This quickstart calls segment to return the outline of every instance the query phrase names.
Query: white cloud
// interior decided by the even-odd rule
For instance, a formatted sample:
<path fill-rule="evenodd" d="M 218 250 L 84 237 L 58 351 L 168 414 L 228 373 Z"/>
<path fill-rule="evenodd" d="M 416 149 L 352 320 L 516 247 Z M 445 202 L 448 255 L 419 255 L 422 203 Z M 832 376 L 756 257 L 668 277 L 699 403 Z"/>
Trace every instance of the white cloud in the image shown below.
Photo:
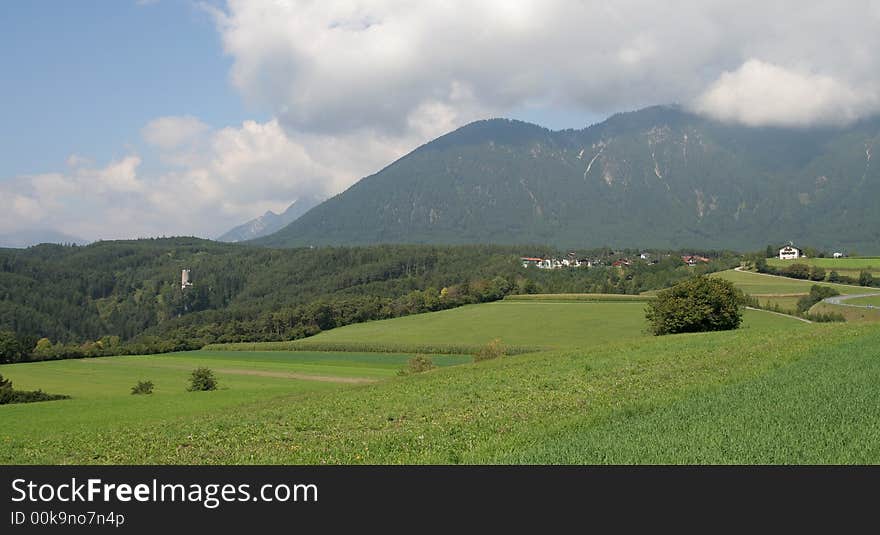
<path fill-rule="evenodd" d="M 270 210 L 281 211 L 297 198 L 307 194 L 325 196 L 337 193 L 349 185 L 367 169 L 374 171 L 411 148 L 411 142 L 387 137 L 379 133 L 329 136 L 321 134 L 289 135 L 275 119 L 265 122 L 246 121 L 239 126 L 200 132 L 200 144 L 167 143 L 159 158 L 174 165 L 146 175 L 141 172 L 142 160 L 139 155 L 131 154 L 96 168 L 85 157 L 74 158 L 69 172 L 22 176 L 0 184 L 0 233 L 17 231 L 37 223 L 88 239 L 192 234 L 205 237 L 213 237 L 246 220 Z M 165 116 L 160 124 L 175 124 L 178 118 Z"/>
<path fill-rule="evenodd" d="M 384 131 L 390 135 L 438 135 L 447 123 L 440 121 L 435 129 L 414 127 L 427 110 L 442 110 L 456 126 L 477 117 L 500 115 L 533 102 L 601 114 L 669 102 L 690 103 L 700 98 L 726 72 L 750 75 L 746 62 L 754 58 L 803 78 L 806 84 L 832 79 L 820 108 L 843 108 L 856 115 L 878 111 L 877 103 L 859 103 L 863 90 L 875 88 L 880 77 L 880 32 L 876 31 L 878 1 L 860 0 L 845 4 L 746 0 L 688 0 L 672 4 L 644 1 L 507 0 L 423 2 L 388 0 L 323 2 L 229 0 L 224 10 L 213 9 L 226 51 L 233 58 L 232 81 L 248 101 L 277 117 L 286 130 L 337 133 L 365 128 Z M 767 109 L 778 95 L 774 76 L 749 76 L 751 102 Z M 785 118 L 782 124 L 802 124 L 829 119 L 829 115 L 805 105 L 801 119 Z"/>
<path fill-rule="evenodd" d="M 193 116 L 167 116 L 151 120 L 142 130 L 142 136 L 147 143 L 165 150 L 175 149 L 199 140 L 203 134 L 209 130 L 209 126 Z"/>
<path fill-rule="evenodd" d="M 880 31 L 880 0 L 855 0 L 846 4 L 756 0 L 684 0 L 673 4 L 643 0 L 507 0 L 420 2 L 397 0 L 352 0 L 332 2 L 229 0 L 223 8 L 204 7 L 213 14 L 226 52 L 232 59 L 231 82 L 251 106 L 273 119 L 214 129 L 191 115 L 158 117 L 143 127 L 140 134 L 151 150 L 125 147 L 125 157 L 98 165 L 80 155 L 70 155 L 64 172 L 19 177 L 0 183 L 0 233 L 36 222 L 87 238 L 187 234 L 211 237 L 268 209 L 279 210 L 302 193 L 333 195 L 430 139 L 478 118 L 507 115 L 513 110 L 577 110 L 576 116 L 596 116 L 658 103 L 681 102 L 713 117 L 753 125 L 799 126 L 849 121 L 880 110 Z"/>
<path fill-rule="evenodd" d="M 698 111 L 724 121 L 734 121 L 753 126 L 769 125 L 798 127 L 819 123 L 848 123 L 877 108 L 877 91 L 866 88 L 855 89 L 830 76 L 818 74 L 798 72 L 753 59 L 746 62 L 736 71 L 723 73 L 695 102 L 694 107 Z"/>
<path fill-rule="evenodd" d="M 67 158 L 66 162 L 68 166 L 73 168 L 91 164 L 93 162 L 87 158 L 77 154 L 72 154 Z"/>

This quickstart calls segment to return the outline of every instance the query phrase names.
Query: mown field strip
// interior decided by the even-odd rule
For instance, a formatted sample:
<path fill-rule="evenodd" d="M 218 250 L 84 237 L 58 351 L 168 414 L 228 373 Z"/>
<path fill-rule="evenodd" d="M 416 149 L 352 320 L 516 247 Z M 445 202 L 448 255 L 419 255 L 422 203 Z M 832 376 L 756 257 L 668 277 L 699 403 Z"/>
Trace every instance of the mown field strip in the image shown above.
<path fill-rule="evenodd" d="M 778 294 L 809 293 L 811 287 L 816 284 L 834 288 L 842 294 L 848 294 L 863 293 L 872 289 L 861 286 L 793 279 L 775 275 L 733 270 L 728 270 L 711 275 L 726 279 L 732 282 L 745 293 L 749 295 L 762 294 Z"/>

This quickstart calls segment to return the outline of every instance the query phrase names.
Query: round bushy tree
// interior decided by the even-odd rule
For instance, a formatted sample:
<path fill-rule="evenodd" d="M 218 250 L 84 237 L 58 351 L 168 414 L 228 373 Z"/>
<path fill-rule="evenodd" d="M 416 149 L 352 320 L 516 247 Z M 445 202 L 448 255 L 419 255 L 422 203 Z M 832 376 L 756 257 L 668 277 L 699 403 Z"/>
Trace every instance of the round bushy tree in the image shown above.
<path fill-rule="evenodd" d="M 729 281 L 714 277 L 700 276 L 689 279 L 658 293 L 657 298 L 649 303 L 646 313 L 651 332 L 656 335 L 736 329 L 740 325 L 742 317 L 740 308 L 744 302 L 743 294 Z"/>
<path fill-rule="evenodd" d="M 217 386 L 217 381 L 210 369 L 205 367 L 200 367 L 192 371 L 190 378 L 190 383 L 189 391 L 209 391 L 216 390 Z"/>

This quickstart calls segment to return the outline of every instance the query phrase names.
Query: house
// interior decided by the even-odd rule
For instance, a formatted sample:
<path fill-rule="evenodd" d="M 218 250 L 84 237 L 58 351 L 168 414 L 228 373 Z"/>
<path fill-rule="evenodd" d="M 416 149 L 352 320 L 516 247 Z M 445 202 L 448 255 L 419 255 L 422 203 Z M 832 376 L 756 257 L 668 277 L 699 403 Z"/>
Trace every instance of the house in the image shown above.
<path fill-rule="evenodd" d="M 836 259 L 839 258 L 843 258 L 845 255 L 843 253 L 839 252 L 834 252 L 832 256 Z"/>
<path fill-rule="evenodd" d="M 694 266 L 700 263 L 706 263 L 710 262 L 710 259 L 699 255 L 685 255 L 681 257 L 683 262 L 690 266 Z"/>
<path fill-rule="evenodd" d="M 782 260 L 791 260 L 800 258 L 805 256 L 799 248 L 795 247 L 791 243 L 779 249 L 778 258 Z"/>
<path fill-rule="evenodd" d="M 542 258 L 532 257 L 521 257 L 522 267 L 526 268 L 530 266 L 534 266 L 541 267 L 540 263 L 544 262 Z"/>
<path fill-rule="evenodd" d="M 613 262 L 612 265 L 614 267 L 619 267 L 630 266 L 632 262 L 628 259 L 623 258 Z"/>

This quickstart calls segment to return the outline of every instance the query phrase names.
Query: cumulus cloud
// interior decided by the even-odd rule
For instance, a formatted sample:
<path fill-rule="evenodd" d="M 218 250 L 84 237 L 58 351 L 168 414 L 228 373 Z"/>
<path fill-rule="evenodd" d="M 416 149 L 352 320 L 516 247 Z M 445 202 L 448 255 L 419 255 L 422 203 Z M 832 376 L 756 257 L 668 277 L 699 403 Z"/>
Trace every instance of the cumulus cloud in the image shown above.
<path fill-rule="evenodd" d="M 142 130 L 141 135 L 147 143 L 163 149 L 174 149 L 197 141 L 203 134 L 209 130 L 209 126 L 193 116 L 165 116 L 150 121 Z"/>
<path fill-rule="evenodd" d="M 819 84 L 823 101 L 794 109 L 786 116 L 753 114 L 748 120 L 782 124 L 805 124 L 830 119 L 827 109 L 843 109 L 854 116 L 877 111 L 877 104 L 862 97 L 880 77 L 878 3 L 873 0 L 853 1 L 845 5 L 755 1 L 690 0 L 669 4 L 634 0 L 616 2 L 559 0 L 408 2 L 389 0 L 318 2 L 229 0 L 226 8 L 213 10 L 227 53 L 233 58 L 232 81 L 245 98 L 276 116 L 285 128 L 295 131 L 345 132 L 370 127 L 396 135 L 414 135 L 413 124 L 420 124 L 422 136 L 443 133 L 418 118 L 439 109 L 452 125 L 487 115 L 498 115 L 531 103 L 581 109 L 602 114 L 658 103 L 699 103 L 708 111 L 730 106 L 716 102 L 748 86 L 747 102 L 768 110 L 780 96 L 779 83 Z"/>
<path fill-rule="evenodd" d="M 184 136 L 172 143 L 167 136 L 159 138 L 168 143 L 153 143 L 160 148 L 159 158 L 167 164 L 157 172 L 143 174 L 141 157 L 133 153 L 95 168 L 89 159 L 81 157 L 68 158 L 68 171 L 24 176 L 0 183 L 0 232 L 12 232 L 37 224 L 89 239 L 192 234 L 205 237 L 213 237 L 246 220 L 270 210 L 280 211 L 302 195 L 329 196 L 348 186 L 363 169 L 376 169 L 403 153 L 409 146 L 381 136 L 303 134 L 293 139 L 275 119 L 266 122 L 246 121 L 239 126 L 207 131 L 200 126 L 197 130 L 199 142 L 194 145 L 190 136 Z M 161 133 L 166 125 L 204 124 L 189 117 L 164 117 L 159 121 L 152 121 L 142 132 Z"/>
<path fill-rule="evenodd" d="M 797 72 L 757 60 L 748 60 L 737 71 L 723 73 L 696 101 L 694 106 L 696 110 L 724 121 L 734 121 L 753 126 L 773 125 L 798 127 L 819 123 L 848 123 L 877 108 L 877 92 L 869 88 L 854 88 L 830 76 L 818 74 Z"/>

